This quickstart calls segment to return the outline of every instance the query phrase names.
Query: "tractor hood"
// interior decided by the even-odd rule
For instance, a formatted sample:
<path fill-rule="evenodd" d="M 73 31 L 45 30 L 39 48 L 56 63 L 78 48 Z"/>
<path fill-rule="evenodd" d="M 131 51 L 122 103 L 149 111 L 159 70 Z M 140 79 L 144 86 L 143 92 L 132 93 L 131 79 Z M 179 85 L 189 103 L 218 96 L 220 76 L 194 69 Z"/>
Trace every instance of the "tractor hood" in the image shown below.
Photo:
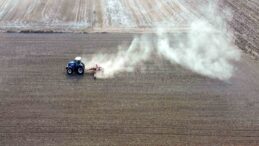
<path fill-rule="evenodd" d="M 77 63 L 73 60 L 72 60 L 68 62 L 66 66 L 66 67 L 73 66 L 75 65 L 73 64 Z"/>
<path fill-rule="evenodd" d="M 74 60 L 72 60 L 67 63 L 69 64 L 73 64 L 77 62 Z"/>

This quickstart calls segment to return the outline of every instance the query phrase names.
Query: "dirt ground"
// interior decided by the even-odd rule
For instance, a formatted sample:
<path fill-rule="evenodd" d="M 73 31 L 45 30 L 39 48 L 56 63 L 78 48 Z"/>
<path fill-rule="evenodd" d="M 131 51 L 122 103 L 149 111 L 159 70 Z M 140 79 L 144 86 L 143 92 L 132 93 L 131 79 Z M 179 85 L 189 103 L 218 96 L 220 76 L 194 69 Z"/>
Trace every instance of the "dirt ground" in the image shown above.
<path fill-rule="evenodd" d="M 136 31 L 142 31 L 143 28 L 149 28 L 158 22 L 165 21 L 172 21 L 176 24 L 181 24 L 182 28 L 187 20 L 196 17 L 194 13 L 197 11 L 197 7 L 207 3 L 207 0 L 203 0 L 187 2 L 175 0 L 100 0 L 54 0 L 28 0 L 24 1 L 14 0 L 0 0 L 0 31 L 13 31 L 17 32 L 22 31 L 42 31 L 65 32 L 98 32 L 109 31 L 107 32 L 116 31 L 132 31 L 132 29 Z"/>
<path fill-rule="evenodd" d="M 54 0 L 28 0 L 24 1 L 14 0 L 0 0 L 0 31 L 5 32 L 86 32 L 129 32 L 131 33 L 153 31 L 152 26 L 156 25 L 167 20 L 175 26 L 169 30 L 174 31 L 184 31 L 189 29 L 187 22 L 194 19 L 201 18 L 206 15 L 202 10 L 209 7 L 208 0 L 126 0 Z M 254 58 L 259 59 L 259 4 L 258 0 L 219 0 L 218 3 L 222 9 L 223 15 L 230 15 L 224 11 L 228 10 L 233 14 L 233 19 L 229 22 L 230 26 L 234 33 L 236 38 L 236 44 L 244 51 L 252 55 Z"/>
<path fill-rule="evenodd" d="M 245 0 L 247 1 L 241 0 L 219 0 L 222 1 L 222 7 L 226 7 L 231 9 L 233 16 L 233 18 L 230 24 L 234 31 L 234 33 L 237 39 L 236 38 L 236 43 L 239 47 L 241 49 L 246 52 L 250 54 L 255 58 L 259 59 L 259 7 L 259 1 L 257 0 Z"/>
<path fill-rule="evenodd" d="M 0 79 L 0 146 L 28 146 L 65 145 L 69 146 L 76 145 L 184 145 L 259 145 L 259 62 L 251 59 L 244 54 L 237 66 L 237 71 L 231 80 L 226 82 L 203 77 L 160 59 L 160 66 L 148 61 L 145 73 L 134 72 L 130 73 L 122 73 L 111 79 L 103 79 L 95 80 L 90 76 L 67 76 L 64 69 L 67 61 L 79 55 L 89 56 L 100 51 L 109 53 L 115 51 L 118 45 L 122 43 L 128 43 L 132 40 L 133 34 L 30 34 L 0 33 L 0 60 L 1 64 Z"/>

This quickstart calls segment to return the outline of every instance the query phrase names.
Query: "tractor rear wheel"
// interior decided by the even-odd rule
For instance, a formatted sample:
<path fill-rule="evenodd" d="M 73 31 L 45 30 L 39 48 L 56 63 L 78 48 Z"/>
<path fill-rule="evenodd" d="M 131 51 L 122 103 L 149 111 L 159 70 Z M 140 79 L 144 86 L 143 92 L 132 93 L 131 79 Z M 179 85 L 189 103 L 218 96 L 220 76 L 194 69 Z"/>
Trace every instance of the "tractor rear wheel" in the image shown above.
<path fill-rule="evenodd" d="M 83 67 L 79 67 L 77 70 L 77 72 L 79 75 L 83 75 L 84 74 L 84 70 Z"/>

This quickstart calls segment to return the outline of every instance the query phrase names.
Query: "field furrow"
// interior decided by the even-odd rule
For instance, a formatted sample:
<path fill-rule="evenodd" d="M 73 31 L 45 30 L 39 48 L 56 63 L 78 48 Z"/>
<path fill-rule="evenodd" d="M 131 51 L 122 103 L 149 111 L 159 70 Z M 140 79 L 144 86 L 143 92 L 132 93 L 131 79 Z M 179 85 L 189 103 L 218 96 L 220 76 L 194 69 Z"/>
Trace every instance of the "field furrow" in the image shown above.
<path fill-rule="evenodd" d="M 28 0 L 24 1 L 18 0 L 0 0 L 0 31 L 7 32 L 28 32 L 32 31 L 43 32 L 141 32 L 152 31 L 152 27 L 165 21 L 171 23 L 173 30 L 188 30 L 190 22 L 199 18 L 207 17 L 209 19 L 213 19 L 213 16 L 209 16 L 204 10 L 210 8 L 212 2 L 208 0 L 73 0 Z M 255 56 L 259 56 L 259 4 L 258 0 L 219 0 L 218 2 L 223 15 L 229 15 L 226 10 L 230 10 L 232 12 L 233 18 L 229 23 L 237 39 L 236 42 L 241 49 L 254 55 Z"/>

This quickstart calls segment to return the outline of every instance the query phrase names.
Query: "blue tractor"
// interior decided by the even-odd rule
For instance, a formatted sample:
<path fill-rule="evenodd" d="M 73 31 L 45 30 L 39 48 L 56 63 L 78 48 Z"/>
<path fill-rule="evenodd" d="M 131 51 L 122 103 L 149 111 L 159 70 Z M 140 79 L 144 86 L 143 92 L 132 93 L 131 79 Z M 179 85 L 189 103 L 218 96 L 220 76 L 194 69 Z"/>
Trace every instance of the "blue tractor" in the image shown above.
<path fill-rule="evenodd" d="M 68 62 L 66 67 L 66 71 L 68 75 L 72 75 L 73 73 L 77 73 L 78 75 L 82 75 L 84 74 L 85 66 L 83 62 L 81 61 L 81 57 L 77 57 L 73 60 Z"/>

